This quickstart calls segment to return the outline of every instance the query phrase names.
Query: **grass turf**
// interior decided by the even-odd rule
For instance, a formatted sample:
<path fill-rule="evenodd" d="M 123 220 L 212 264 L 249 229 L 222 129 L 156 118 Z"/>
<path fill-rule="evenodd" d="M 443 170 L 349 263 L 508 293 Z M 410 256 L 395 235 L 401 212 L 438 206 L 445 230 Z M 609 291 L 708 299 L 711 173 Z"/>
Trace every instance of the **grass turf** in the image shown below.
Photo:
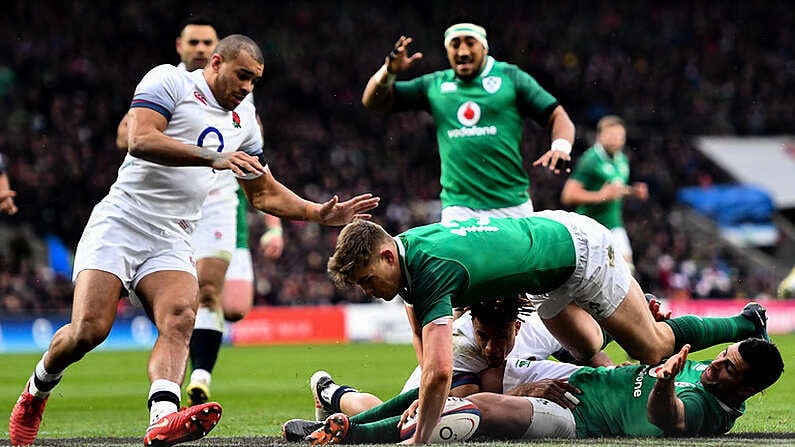
<path fill-rule="evenodd" d="M 413 349 L 407 345 L 365 344 L 339 344 L 248 347 L 224 347 L 214 374 L 212 398 L 223 404 L 224 418 L 208 440 L 199 441 L 196 445 L 272 445 L 279 442 L 281 423 L 290 418 L 311 418 L 313 414 L 312 398 L 308 388 L 308 378 L 317 368 L 329 371 L 338 383 L 350 384 L 384 398 L 390 397 L 398 392 L 415 363 Z M 147 352 L 111 352 L 99 351 L 90 354 L 80 362 L 70 367 L 49 401 L 39 437 L 41 445 L 64 445 L 57 440 L 67 440 L 69 445 L 139 445 L 148 420 L 146 401 L 149 386 L 146 371 Z M 749 400 L 746 415 L 738 420 L 729 437 L 719 440 L 702 440 L 699 445 L 792 445 L 795 441 L 795 373 L 786 368 L 784 376 L 766 392 Z M 15 354 L 0 356 L 0 416 L 6 421 L 16 398 L 41 354 Z M 795 365 L 795 334 L 774 336 L 784 356 L 785 365 Z M 614 440 L 588 440 L 587 445 L 657 445 L 653 440 Z M 692 359 L 709 359 L 721 350 L 723 346 L 691 354 Z M 608 351 L 618 363 L 625 359 L 623 352 L 613 344 Z M 694 440 L 665 440 L 665 445 L 694 445 Z M 1 445 L 7 445 L 7 422 L 0 425 Z M 586 445 L 577 441 L 561 441 L 542 445 Z"/>

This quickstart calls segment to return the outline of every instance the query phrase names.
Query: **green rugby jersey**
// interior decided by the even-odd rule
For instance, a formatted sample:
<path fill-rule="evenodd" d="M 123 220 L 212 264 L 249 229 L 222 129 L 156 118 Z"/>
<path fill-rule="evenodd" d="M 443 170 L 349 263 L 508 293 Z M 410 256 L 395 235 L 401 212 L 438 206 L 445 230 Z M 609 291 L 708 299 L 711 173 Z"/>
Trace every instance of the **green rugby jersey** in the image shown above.
<path fill-rule="evenodd" d="M 570 177 L 580 182 L 587 191 L 598 191 L 607 183 L 617 182 L 627 186 L 629 179 L 629 164 L 626 155 L 619 151 L 612 158 L 599 143 L 584 152 L 576 164 Z M 583 204 L 576 207 L 576 212 L 593 218 L 609 229 L 623 227 L 622 210 L 622 198 L 594 204 Z"/>
<path fill-rule="evenodd" d="M 663 436 L 663 431 L 648 421 L 647 412 L 647 403 L 656 379 L 655 372 L 660 366 L 639 365 L 615 368 L 595 367 L 584 367 L 574 372 L 568 382 L 584 391 L 579 397 L 581 403 L 572 410 L 576 423 L 577 437 L 593 437 L 623 435 L 632 436 Z M 731 429 L 737 417 L 741 416 L 745 408 L 744 404 L 738 409 L 731 408 L 717 400 L 700 382 L 700 376 L 711 361 L 687 361 L 683 370 L 675 378 L 675 394 L 684 402 L 687 436 L 710 436 L 726 433 Z"/>
<path fill-rule="evenodd" d="M 401 270 L 407 287 L 399 292 L 406 302 L 412 304 L 417 318 L 423 326 L 437 318 L 452 315 L 452 306 L 463 306 L 477 302 L 526 292 L 538 294 L 553 290 L 563 284 L 573 273 L 576 262 L 574 244 L 567 228 L 559 222 L 545 217 L 513 218 L 492 218 L 470 219 L 445 225 L 440 223 L 414 228 L 395 237 L 398 248 Z"/>
<path fill-rule="evenodd" d="M 239 203 L 236 212 L 236 248 L 249 248 L 249 240 L 248 242 L 249 234 L 246 212 L 247 210 L 248 200 L 242 188 L 238 187 L 237 192 Z"/>
<path fill-rule="evenodd" d="M 531 117 L 544 129 L 552 111 L 559 102 L 538 84 L 534 78 L 514 65 L 498 61 L 488 56 L 480 74 L 468 82 L 457 77 L 452 68 L 427 74 L 410 80 L 395 83 L 394 111 L 413 110 L 427 110 L 434 119 L 441 162 L 441 199 L 443 207 L 455 205 L 479 209 L 501 208 L 519 205 L 529 200 L 528 190 L 530 183 L 524 168 L 520 145 L 522 139 L 523 117 Z"/>

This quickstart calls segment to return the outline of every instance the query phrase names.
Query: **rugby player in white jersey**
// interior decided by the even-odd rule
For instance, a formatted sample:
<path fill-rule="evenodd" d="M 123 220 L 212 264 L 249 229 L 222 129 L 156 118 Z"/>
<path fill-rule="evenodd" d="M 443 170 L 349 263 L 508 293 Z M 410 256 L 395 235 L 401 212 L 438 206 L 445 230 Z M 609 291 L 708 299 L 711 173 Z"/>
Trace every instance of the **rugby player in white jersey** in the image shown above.
<path fill-rule="evenodd" d="M 209 402 L 211 375 L 219 354 L 226 321 L 238 321 L 246 315 L 253 305 L 253 266 L 248 244 L 245 197 L 231 172 L 219 171 L 215 182 L 203 204 L 201 215 L 193 235 L 194 254 L 199 285 L 199 305 L 190 345 L 190 356 L 191 373 L 186 392 L 188 406 Z M 204 68 L 218 41 L 215 25 L 210 19 L 202 16 L 192 16 L 181 24 L 174 46 L 182 62 L 176 67 L 191 71 Z M 281 221 L 278 217 L 263 214 L 267 231 L 260 240 L 260 247 L 265 258 L 274 259 L 280 257 L 283 245 Z M 127 114 L 117 128 L 117 148 L 127 151 Z M 253 103 L 253 92 L 245 98 Z M 257 122 L 261 126 L 258 115 Z"/>
<path fill-rule="evenodd" d="M 359 217 L 370 218 L 366 212 L 378 205 L 378 198 L 366 193 L 341 203 L 336 195 L 322 204 L 303 199 L 274 178 L 262 154 L 262 138 L 251 103 L 244 100 L 263 73 L 263 55 L 257 44 L 248 37 L 232 34 L 219 42 L 204 70 L 189 73 L 171 65 L 159 65 L 146 74 L 135 90 L 129 118 L 128 154 L 109 193 L 94 209 L 75 253 L 75 287 L 71 322 L 57 331 L 10 414 L 9 433 L 12 445 L 29 445 L 35 440 L 48 397 L 68 366 L 78 361 L 106 338 L 113 324 L 122 287 L 129 289 L 131 299 L 141 304 L 157 328 L 158 336 L 148 361 L 150 424 L 144 437 L 144 445 L 167 446 L 204 437 L 221 418 L 221 405 L 211 402 L 180 410 L 180 387 L 185 375 L 189 342 L 196 314 L 198 286 L 190 237 L 217 172 L 230 169 L 239 179 L 248 199 L 255 208 L 285 218 L 340 225 Z"/>

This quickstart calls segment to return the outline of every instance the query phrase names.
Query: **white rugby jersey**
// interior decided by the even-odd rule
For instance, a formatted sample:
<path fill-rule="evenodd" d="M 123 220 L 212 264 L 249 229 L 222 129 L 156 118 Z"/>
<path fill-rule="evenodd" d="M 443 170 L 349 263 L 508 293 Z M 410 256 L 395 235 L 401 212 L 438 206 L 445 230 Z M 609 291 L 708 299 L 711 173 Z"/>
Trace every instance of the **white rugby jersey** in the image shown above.
<path fill-rule="evenodd" d="M 239 185 L 235 176 L 231 171 L 217 171 L 216 178 L 202 206 L 206 206 L 225 201 L 234 202 L 236 207 L 238 200 L 237 191 Z M 247 95 L 245 99 L 251 102 L 253 107 L 254 103 L 253 92 Z M 182 61 L 176 66 L 187 72 L 187 67 Z"/>
<path fill-rule="evenodd" d="M 242 150 L 254 156 L 262 155 L 262 137 L 256 119 L 256 112 L 252 102 L 244 101 L 233 111 L 226 110 L 217 103 L 204 77 L 202 69 L 188 73 L 172 65 L 165 64 L 156 67 L 146 74 L 136 88 L 131 107 L 145 107 L 161 113 L 168 121 L 164 134 L 181 142 L 220 152 Z M 153 219 L 178 232 L 191 233 L 193 224 L 200 216 L 201 206 L 219 173 L 209 167 L 173 167 L 146 161 L 132 156 L 128 153 L 118 173 L 118 177 L 105 200 L 146 219 Z"/>
<path fill-rule="evenodd" d="M 536 382 L 545 379 L 561 379 L 568 380 L 572 373 L 582 367 L 576 365 L 548 360 L 530 360 L 513 358 L 509 357 L 507 360 L 503 378 L 503 392 L 507 392 L 519 385 L 527 383 Z"/>
<path fill-rule="evenodd" d="M 551 334 L 536 313 L 531 314 L 523 317 L 523 322 L 516 337 L 514 347 L 508 356 L 510 358 L 544 360 L 565 348 Z M 478 374 L 488 368 L 488 364 L 481 351 L 475 339 L 471 313 L 467 311 L 453 322 L 453 374 L 470 373 Z M 418 365 L 403 385 L 402 392 L 419 387 L 420 383 L 421 369 Z"/>
<path fill-rule="evenodd" d="M 548 330 L 535 311 L 529 315 L 521 317 L 524 320 L 516 337 L 514 347 L 508 356 L 513 358 L 528 359 L 546 359 L 564 348 Z M 475 338 L 471 314 L 467 311 L 453 323 L 453 335 L 454 357 L 453 370 L 457 372 L 466 372 L 479 373 L 488 367 L 486 360 L 482 354 Z"/>

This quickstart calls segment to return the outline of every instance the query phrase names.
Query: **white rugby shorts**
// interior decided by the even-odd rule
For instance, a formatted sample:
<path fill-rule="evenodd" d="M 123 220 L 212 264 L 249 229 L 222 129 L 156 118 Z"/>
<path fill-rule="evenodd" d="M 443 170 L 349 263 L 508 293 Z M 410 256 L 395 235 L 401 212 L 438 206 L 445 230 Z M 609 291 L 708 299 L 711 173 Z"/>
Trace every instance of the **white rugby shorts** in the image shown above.
<path fill-rule="evenodd" d="M 585 310 L 598 321 L 610 316 L 625 298 L 629 290 L 631 278 L 631 272 L 621 253 L 617 251 L 611 232 L 605 227 L 589 217 L 572 212 L 558 211 L 541 211 L 533 215 L 549 218 L 563 224 L 568 228 L 574 243 L 576 255 L 576 265 L 572 276 L 562 285 L 549 293 L 538 295 L 527 294 L 542 319 L 550 319 L 562 311 L 566 305 L 572 302 Z"/>
<path fill-rule="evenodd" d="M 618 227 L 611 229 L 612 237 L 613 235 L 614 247 L 616 248 L 617 252 L 622 254 L 625 258 L 627 257 L 631 258 L 633 254 L 630 241 L 627 233 L 625 227 Z"/>
<path fill-rule="evenodd" d="M 202 215 L 197 223 L 193 236 L 194 255 L 197 260 L 205 258 L 218 258 L 229 262 L 236 248 L 237 209 L 238 201 L 236 195 L 221 201 L 205 202 L 202 208 Z"/>
<path fill-rule="evenodd" d="M 196 270 L 188 233 L 179 234 L 165 229 L 167 224 L 141 218 L 110 203 L 101 202 L 94 208 L 76 249 L 74 261 L 73 281 L 82 270 L 90 269 L 108 272 L 118 277 L 129 292 L 131 303 L 140 307 L 140 302 L 133 292 L 140 280 L 151 273 L 167 270 L 185 271 L 196 277 Z"/>
<path fill-rule="evenodd" d="M 554 438 L 574 438 L 576 435 L 576 424 L 572 412 L 568 409 L 562 407 L 557 404 L 545 399 L 534 397 L 524 397 L 533 405 L 533 414 L 531 422 L 522 438 L 523 439 Z"/>
<path fill-rule="evenodd" d="M 225 280 L 236 280 L 252 282 L 254 281 L 252 258 L 250 249 L 245 247 L 238 247 L 235 250 L 225 276 Z"/>

